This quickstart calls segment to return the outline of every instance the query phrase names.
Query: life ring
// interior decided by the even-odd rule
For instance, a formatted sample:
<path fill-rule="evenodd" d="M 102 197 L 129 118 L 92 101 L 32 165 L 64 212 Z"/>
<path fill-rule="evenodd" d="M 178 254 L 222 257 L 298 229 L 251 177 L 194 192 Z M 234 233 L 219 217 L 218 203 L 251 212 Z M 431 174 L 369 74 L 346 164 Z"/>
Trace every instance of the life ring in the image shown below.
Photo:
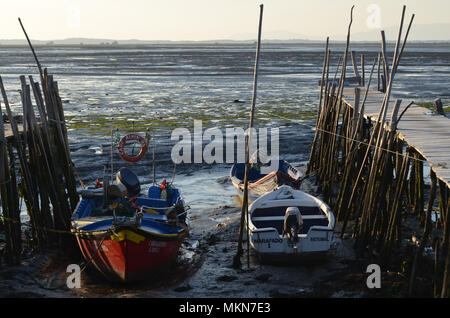
<path fill-rule="evenodd" d="M 136 162 L 140 161 L 145 154 L 147 150 L 147 144 L 144 139 L 144 138 L 136 134 L 132 133 L 122 137 L 119 143 L 118 148 L 118 152 L 121 158 L 126 161 L 129 162 Z M 138 141 L 140 145 L 140 152 L 135 156 L 131 156 L 126 154 L 124 150 L 125 145 L 128 141 L 132 141 L 130 140 Z"/>

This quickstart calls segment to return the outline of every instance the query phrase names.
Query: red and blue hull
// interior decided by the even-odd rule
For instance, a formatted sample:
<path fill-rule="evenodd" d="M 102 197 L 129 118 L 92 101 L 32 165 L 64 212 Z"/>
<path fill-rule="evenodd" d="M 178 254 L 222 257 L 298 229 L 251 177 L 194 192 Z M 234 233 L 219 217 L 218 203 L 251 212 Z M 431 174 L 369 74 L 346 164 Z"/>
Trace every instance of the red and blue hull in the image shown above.
<path fill-rule="evenodd" d="M 129 228 L 115 229 L 114 233 L 110 231 L 105 231 L 94 233 L 78 233 L 76 234 L 79 247 L 85 259 L 90 263 L 96 267 L 99 272 L 109 280 L 113 281 L 128 282 L 133 282 L 145 279 L 157 272 L 175 259 L 179 250 L 184 236 L 184 232 L 169 234 L 150 233 L 138 228 Z"/>
<path fill-rule="evenodd" d="M 129 282 L 136 281 L 147 278 L 172 261 L 176 258 L 182 242 L 188 231 L 186 222 L 186 212 L 184 208 L 184 203 L 178 191 L 174 188 L 170 188 L 170 194 L 171 202 L 159 198 L 160 194 L 160 188 L 152 186 L 149 190 L 149 197 L 138 197 L 134 203 L 137 207 L 131 206 L 129 201 L 116 199 L 110 206 L 117 205 L 105 210 L 103 202 L 103 189 L 88 189 L 74 212 L 72 219 L 72 230 L 75 235 L 82 254 L 88 263 L 93 265 L 107 278 L 112 281 Z M 135 210 L 132 216 L 126 216 L 128 206 Z M 174 211 L 176 215 L 176 220 L 166 215 Z M 115 213 L 111 210 L 115 208 Z"/>

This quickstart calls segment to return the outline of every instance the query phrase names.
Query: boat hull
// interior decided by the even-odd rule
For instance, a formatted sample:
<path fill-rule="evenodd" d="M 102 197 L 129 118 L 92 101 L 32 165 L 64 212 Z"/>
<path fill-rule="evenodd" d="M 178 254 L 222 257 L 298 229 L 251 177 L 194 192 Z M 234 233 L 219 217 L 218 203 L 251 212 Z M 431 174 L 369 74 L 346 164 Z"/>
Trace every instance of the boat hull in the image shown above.
<path fill-rule="evenodd" d="M 123 282 L 133 282 L 147 278 L 161 269 L 176 257 L 182 242 L 182 238 L 167 240 L 159 238 L 145 236 L 132 230 L 128 229 L 116 232 L 118 234 L 105 233 L 94 235 L 77 235 L 77 240 L 80 248 L 85 259 L 92 264 L 109 280 Z"/>
<path fill-rule="evenodd" d="M 296 182 L 295 182 L 284 173 L 280 171 L 271 173 L 260 179 L 254 182 L 249 182 L 248 187 L 248 191 L 249 201 L 253 201 L 265 194 L 273 191 L 281 185 L 290 185 L 297 188 L 300 185 Z M 237 189 L 240 196 L 243 196 L 244 187 L 244 183 L 239 180 L 235 178 L 232 181 L 233 186 Z"/>
<path fill-rule="evenodd" d="M 257 253 L 260 259 L 266 262 L 276 262 L 297 261 L 321 259 L 327 256 L 332 249 L 333 243 L 333 237 L 332 230 L 313 230 L 305 235 L 301 235 L 296 243 L 292 244 L 288 238 L 281 236 L 274 230 L 250 232 L 250 245 Z"/>
<path fill-rule="evenodd" d="M 282 265 L 291 264 L 291 265 L 304 264 L 317 262 L 321 262 L 328 259 L 332 254 L 330 250 L 325 251 L 309 252 L 305 252 L 293 254 L 279 253 L 256 253 L 260 262 L 264 264 Z"/>
<path fill-rule="evenodd" d="M 252 203 L 249 208 L 250 219 L 248 224 L 250 244 L 253 248 L 263 260 L 287 261 L 321 258 L 334 249 L 335 245 L 333 235 L 333 231 L 335 223 L 334 215 L 327 205 L 322 201 L 302 191 L 294 189 L 288 186 L 283 186 L 278 189 L 259 198 Z M 286 235 L 286 215 L 288 209 L 293 207 L 297 208 L 301 221 L 296 237 L 291 238 Z"/>
<path fill-rule="evenodd" d="M 300 188 L 301 180 L 301 176 L 300 172 L 282 159 L 279 164 L 280 170 L 271 172 L 265 175 L 249 175 L 248 190 L 249 201 L 253 201 L 265 194 L 273 191 L 283 185 L 288 185 L 296 189 Z M 230 178 L 234 187 L 238 190 L 238 195 L 242 197 L 244 188 L 244 181 L 243 183 L 245 168 L 245 164 L 234 164 L 230 171 Z"/>

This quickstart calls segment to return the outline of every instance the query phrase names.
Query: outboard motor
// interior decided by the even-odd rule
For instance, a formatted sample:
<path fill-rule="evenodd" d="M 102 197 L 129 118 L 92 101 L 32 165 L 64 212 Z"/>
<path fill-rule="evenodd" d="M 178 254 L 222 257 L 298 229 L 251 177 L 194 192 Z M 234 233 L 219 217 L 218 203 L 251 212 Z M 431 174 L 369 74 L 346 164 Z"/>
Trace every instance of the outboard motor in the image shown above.
<path fill-rule="evenodd" d="M 301 231 L 303 224 L 303 220 L 299 210 L 297 207 L 288 207 L 285 213 L 284 222 L 283 236 L 287 236 L 290 240 L 290 243 L 293 244 L 298 242 L 298 235 Z"/>
<path fill-rule="evenodd" d="M 126 197 L 131 198 L 137 196 L 141 190 L 140 183 L 137 176 L 130 169 L 122 167 L 119 170 L 116 175 L 116 187 L 113 189 L 111 189 L 114 195 L 121 197 Z"/>

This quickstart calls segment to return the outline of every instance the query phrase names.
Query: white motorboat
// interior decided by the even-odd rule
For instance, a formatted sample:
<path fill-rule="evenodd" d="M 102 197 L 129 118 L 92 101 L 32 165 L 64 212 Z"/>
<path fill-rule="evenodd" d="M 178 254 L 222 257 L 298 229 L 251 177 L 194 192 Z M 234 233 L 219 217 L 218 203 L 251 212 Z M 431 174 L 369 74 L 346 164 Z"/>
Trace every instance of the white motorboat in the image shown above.
<path fill-rule="evenodd" d="M 249 234 L 251 247 L 256 250 L 263 260 L 282 260 L 286 258 L 290 259 L 300 256 L 314 255 L 316 256 L 326 254 L 333 246 L 333 231 L 335 224 L 334 215 L 325 202 L 300 190 L 296 190 L 289 186 L 285 185 L 256 199 L 249 207 Z"/>

